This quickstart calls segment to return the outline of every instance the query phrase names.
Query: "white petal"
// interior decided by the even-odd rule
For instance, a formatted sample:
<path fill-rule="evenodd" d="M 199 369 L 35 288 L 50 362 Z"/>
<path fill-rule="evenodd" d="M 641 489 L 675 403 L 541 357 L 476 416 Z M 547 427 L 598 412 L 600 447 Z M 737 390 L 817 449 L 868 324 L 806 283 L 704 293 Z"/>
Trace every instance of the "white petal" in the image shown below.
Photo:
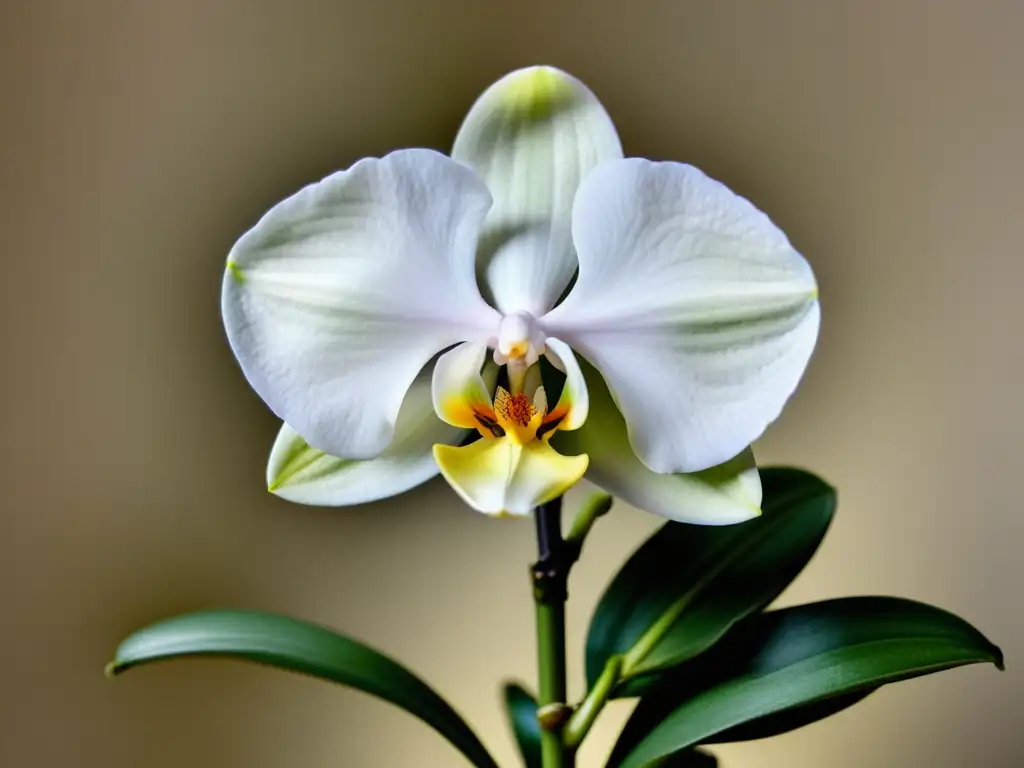
<path fill-rule="evenodd" d="M 580 260 L 579 278 L 567 299 L 542 320 L 545 329 L 561 337 L 602 372 L 625 418 L 633 448 L 647 466 L 658 472 L 693 472 L 727 461 L 751 444 L 777 416 L 800 380 L 816 341 L 820 316 L 814 277 L 807 263 L 762 211 L 692 166 L 633 159 L 605 163 L 589 175 L 576 198 L 573 229 Z"/>
<path fill-rule="evenodd" d="M 443 423 L 434 413 L 431 400 L 431 375 L 428 367 L 413 383 L 405 397 L 397 420 L 394 440 L 379 457 L 367 460 L 349 460 L 330 456 L 312 447 L 288 424 L 283 425 L 273 446 L 267 468 L 268 488 L 278 496 L 297 503 L 321 506 L 344 506 L 364 503 L 400 494 L 434 477 L 438 472 L 432 449 L 435 444 L 459 444 L 468 433 L 464 430 Z"/>
<path fill-rule="evenodd" d="M 444 477 L 469 506 L 486 514 L 519 516 L 528 515 L 536 507 L 562 495 L 580 480 L 587 467 L 587 456 L 565 456 L 558 453 L 545 441 L 537 440 L 521 445 L 510 439 L 482 438 L 472 444 L 460 447 L 437 445 L 434 449 L 435 458 Z"/>
<path fill-rule="evenodd" d="M 576 189 L 586 173 L 600 161 L 623 157 L 620 142 L 609 116 L 594 94 L 581 81 L 553 67 L 533 67 L 512 72 L 491 85 L 478 99 L 466 117 L 454 143 L 452 157 L 473 167 L 484 178 L 495 200 L 480 240 L 480 274 L 497 307 L 505 314 L 526 310 L 538 317 L 554 305 L 577 270 L 571 234 L 571 208 Z"/>
<path fill-rule="evenodd" d="M 565 382 L 557 404 L 551 410 L 552 414 L 565 414 L 557 426 L 561 430 L 576 430 L 586 421 L 589 410 L 589 399 L 587 386 L 578 362 L 570 347 L 562 341 L 550 336 L 546 340 L 546 356 L 555 367 L 566 374 Z"/>
<path fill-rule="evenodd" d="M 492 334 L 501 318 L 479 296 L 473 269 L 478 230 L 491 200 L 483 184 L 469 169 L 431 150 L 403 150 L 379 159 L 365 159 L 306 188 L 275 206 L 232 247 L 223 284 L 222 311 L 230 343 L 251 385 L 275 413 L 321 451 L 348 458 L 371 458 L 390 444 L 399 408 L 412 380 L 434 354 L 455 343 Z"/>
<path fill-rule="evenodd" d="M 730 462 L 693 474 L 658 474 L 645 467 L 632 450 L 627 436 L 625 422 L 616 408 L 600 375 L 584 361 L 582 363 L 591 399 L 590 415 L 583 427 L 573 432 L 557 432 L 550 441 L 558 451 L 568 453 L 587 453 L 591 460 L 585 477 L 615 496 L 640 509 L 676 521 L 707 525 L 734 524 L 760 515 L 761 486 L 752 451 L 748 448 Z"/>
<path fill-rule="evenodd" d="M 434 369 L 432 381 L 432 398 L 434 411 L 441 419 L 449 424 L 467 429 L 477 429 L 482 425 L 476 416 L 480 413 L 490 414 L 493 410 L 492 406 L 494 381 L 486 382 L 482 373 L 487 351 L 487 343 L 463 343 L 441 355 Z M 497 368 L 492 363 L 491 367 L 496 375 Z"/>

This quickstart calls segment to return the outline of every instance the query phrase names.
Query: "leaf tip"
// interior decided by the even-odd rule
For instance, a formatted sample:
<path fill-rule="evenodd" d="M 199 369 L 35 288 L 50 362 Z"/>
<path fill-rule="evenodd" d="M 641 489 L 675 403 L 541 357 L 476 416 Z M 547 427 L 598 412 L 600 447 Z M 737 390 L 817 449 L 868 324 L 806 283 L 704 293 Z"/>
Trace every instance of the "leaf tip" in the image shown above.
<path fill-rule="evenodd" d="M 104 670 L 104 676 L 108 679 L 112 679 L 118 675 L 119 671 L 116 661 L 110 661 L 105 665 Z"/>
<path fill-rule="evenodd" d="M 522 684 L 515 680 L 508 679 L 501 682 L 501 694 L 507 699 L 521 696 L 528 693 Z"/>
<path fill-rule="evenodd" d="M 601 492 L 591 496 L 589 503 L 593 504 L 594 508 L 594 517 L 600 517 L 609 513 L 614 502 L 614 497 L 609 494 Z"/>

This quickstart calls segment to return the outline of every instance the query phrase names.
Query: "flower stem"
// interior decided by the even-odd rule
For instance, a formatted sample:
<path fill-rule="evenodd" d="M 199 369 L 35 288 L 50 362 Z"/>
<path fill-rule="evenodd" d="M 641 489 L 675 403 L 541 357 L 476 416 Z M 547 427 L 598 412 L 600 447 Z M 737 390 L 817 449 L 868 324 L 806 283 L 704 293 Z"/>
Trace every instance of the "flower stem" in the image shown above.
<path fill-rule="evenodd" d="M 580 705 L 570 718 L 564 729 L 564 742 L 574 748 L 580 744 L 596 720 L 618 680 L 618 676 L 622 660 L 621 656 L 616 655 L 609 659 L 601 675 Z"/>
<path fill-rule="evenodd" d="M 567 597 L 567 577 L 571 562 L 566 556 L 566 547 L 561 535 L 561 499 L 559 498 L 535 509 L 538 546 L 538 560 L 532 568 L 536 621 L 539 683 L 538 700 L 538 717 L 541 727 L 542 768 L 575 768 L 575 750 L 564 745 L 562 731 L 570 713 L 566 700 L 565 604 Z"/>
<path fill-rule="evenodd" d="M 581 506 L 576 515 L 565 538 L 566 556 L 570 561 L 569 566 L 575 563 L 580 557 L 585 540 L 597 519 L 608 513 L 614 500 L 609 494 L 598 492 L 588 497 Z"/>

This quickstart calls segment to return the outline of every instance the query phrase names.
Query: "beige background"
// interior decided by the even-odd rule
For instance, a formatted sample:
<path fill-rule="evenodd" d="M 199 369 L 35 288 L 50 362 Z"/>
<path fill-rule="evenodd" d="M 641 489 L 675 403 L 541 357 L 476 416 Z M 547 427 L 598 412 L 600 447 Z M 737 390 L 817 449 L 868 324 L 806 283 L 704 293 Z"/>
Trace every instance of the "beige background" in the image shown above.
<path fill-rule="evenodd" d="M 524 569 L 532 554 L 531 526 L 477 517 L 437 482 L 400 500 L 336 512 L 293 507 L 265 493 L 261 475 L 276 423 L 243 381 L 223 337 L 217 306 L 223 258 L 232 242 L 274 201 L 356 158 L 412 144 L 445 148 L 476 93 L 505 71 L 529 63 L 559 64 L 591 84 L 615 118 L 629 154 L 692 161 L 767 209 L 811 260 L 820 279 L 825 321 L 818 351 L 796 400 L 758 447 L 761 462 L 809 465 L 841 488 L 840 515 L 820 555 L 786 596 L 786 603 L 854 593 L 894 593 L 937 603 L 965 616 L 1005 648 L 1010 670 L 973 667 L 893 687 L 826 723 L 776 739 L 720 749 L 727 768 L 1024 765 L 1023 514 L 1021 510 L 1021 180 L 1024 176 L 1024 2 L 877 0 L 869 2 L 555 2 L 272 0 L 0 0 L 0 222 L 3 439 L 0 486 L 0 595 L 3 599 L 0 766 L 89 768 L 457 766 L 461 757 L 426 727 L 363 695 L 251 666 L 196 662 L 146 669 L 108 683 L 101 670 L 121 635 L 165 614 L 208 606 L 247 606 L 286 611 L 341 628 L 408 661 L 468 715 L 504 765 L 516 764 L 497 702 L 497 679 L 506 674 L 532 679 L 531 615 Z M 572 585 L 571 642 L 579 650 L 590 608 L 615 565 L 657 521 L 621 507 L 597 531 Z M 597 766 L 625 709 L 604 718 L 580 765 Z"/>

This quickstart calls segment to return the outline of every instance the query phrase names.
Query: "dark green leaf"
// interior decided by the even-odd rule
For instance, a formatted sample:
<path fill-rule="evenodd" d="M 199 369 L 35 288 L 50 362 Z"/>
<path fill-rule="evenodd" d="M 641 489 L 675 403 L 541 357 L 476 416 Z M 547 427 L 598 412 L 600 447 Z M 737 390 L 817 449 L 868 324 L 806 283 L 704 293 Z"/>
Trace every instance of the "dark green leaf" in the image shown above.
<path fill-rule="evenodd" d="M 598 605 L 588 632 L 586 660 L 588 682 L 592 685 L 610 656 L 623 653 L 627 660 L 626 675 L 632 677 L 669 667 L 695 656 L 714 644 L 735 622 L 761 609 L 775 598 L 808 563 L 829 526 L 835 505 L 835 491 L 820 479 L 804 471 L 787 468 L 761 469 L 763 491 L 762 516 L 746 523 L 720 527 L 667 523 L 634 553 L 609 586 Z M 665 632 L 645 653 L 629 652 L 655 624 Z M 615 695 L 630 695 L 630 688 L 622 687 Z"/>
<path fill-rule="evenodd" d="M 870 689 L 850 695 L 818 702 L 777 713 L 745 723 L 719 734 L 703 743 L 724 743 L 759 739 L 777 735 L 799 728 L 830 716 L 859 702 L 876 689 Z M 665 684 L 665 680 L 673 680 L 676 673 L 673 669 L 630 679 L 622 687 L 621 696 L 642 696 L 645 692 Z"/>
<path fill-rule="evenodd" d="M 657 768 L 717 768 L 718 762 L 716 758 L 711 754 L 702 750 L 684 750 L 686 751 L 677 752 L 651 765 Z"/>
<path fill-rule="evenodd" d="M 537 704 L 534 698 L 522 687 L 513 683 L 507 683 L 503 689 L 507 715 L 526 768 L 542 768 L 541 748 L 541 730 L 536 716 Z"/>
<path fill-rule="evenodd" d="M 1002 653 L 966 621 L 942 610 L 910 600 L 886 597 L 859 597 L 838 599 L 759 614 L 744 620 L 710 651 L 662 676 L 660 684 L 644 695 L 623 732 L 608 765 L 624 768 L 636 768 L 695 744 L 713 742 L 739 726 L 786 711 L 840 697 L 852 697 L 885 684 L 967 664 L 990 662 L 1002 669 Z M 838 711 L 835 701 L 822 706 Z"/>
<path fill-rule="evenodd" d="M 401 665 L 367 646 L 317 625 L 282 616 L 252 611 L 207 611 L 167 619 L 136 632 L 122 642 L 108 668 L 108 674 L 116 674 L 144 663 L 193 656 L 219 656 L 259 663 L 350 686 L 377 696 L 400 707 L 429 724 L 461 751 L 477 768 L 497 768 L 495 763 L 470 728 L 444 700 L 420 679 Z"/>
<path fill-rule="evenodd" d="M 877 689 L 869 688 L 846 695 L 836 696 L 772 714 L 730 728 L 705 741 L 704 743 L 718 744 L 767 738 L 795 730 L 831 716 L 861 701 Z"/>

